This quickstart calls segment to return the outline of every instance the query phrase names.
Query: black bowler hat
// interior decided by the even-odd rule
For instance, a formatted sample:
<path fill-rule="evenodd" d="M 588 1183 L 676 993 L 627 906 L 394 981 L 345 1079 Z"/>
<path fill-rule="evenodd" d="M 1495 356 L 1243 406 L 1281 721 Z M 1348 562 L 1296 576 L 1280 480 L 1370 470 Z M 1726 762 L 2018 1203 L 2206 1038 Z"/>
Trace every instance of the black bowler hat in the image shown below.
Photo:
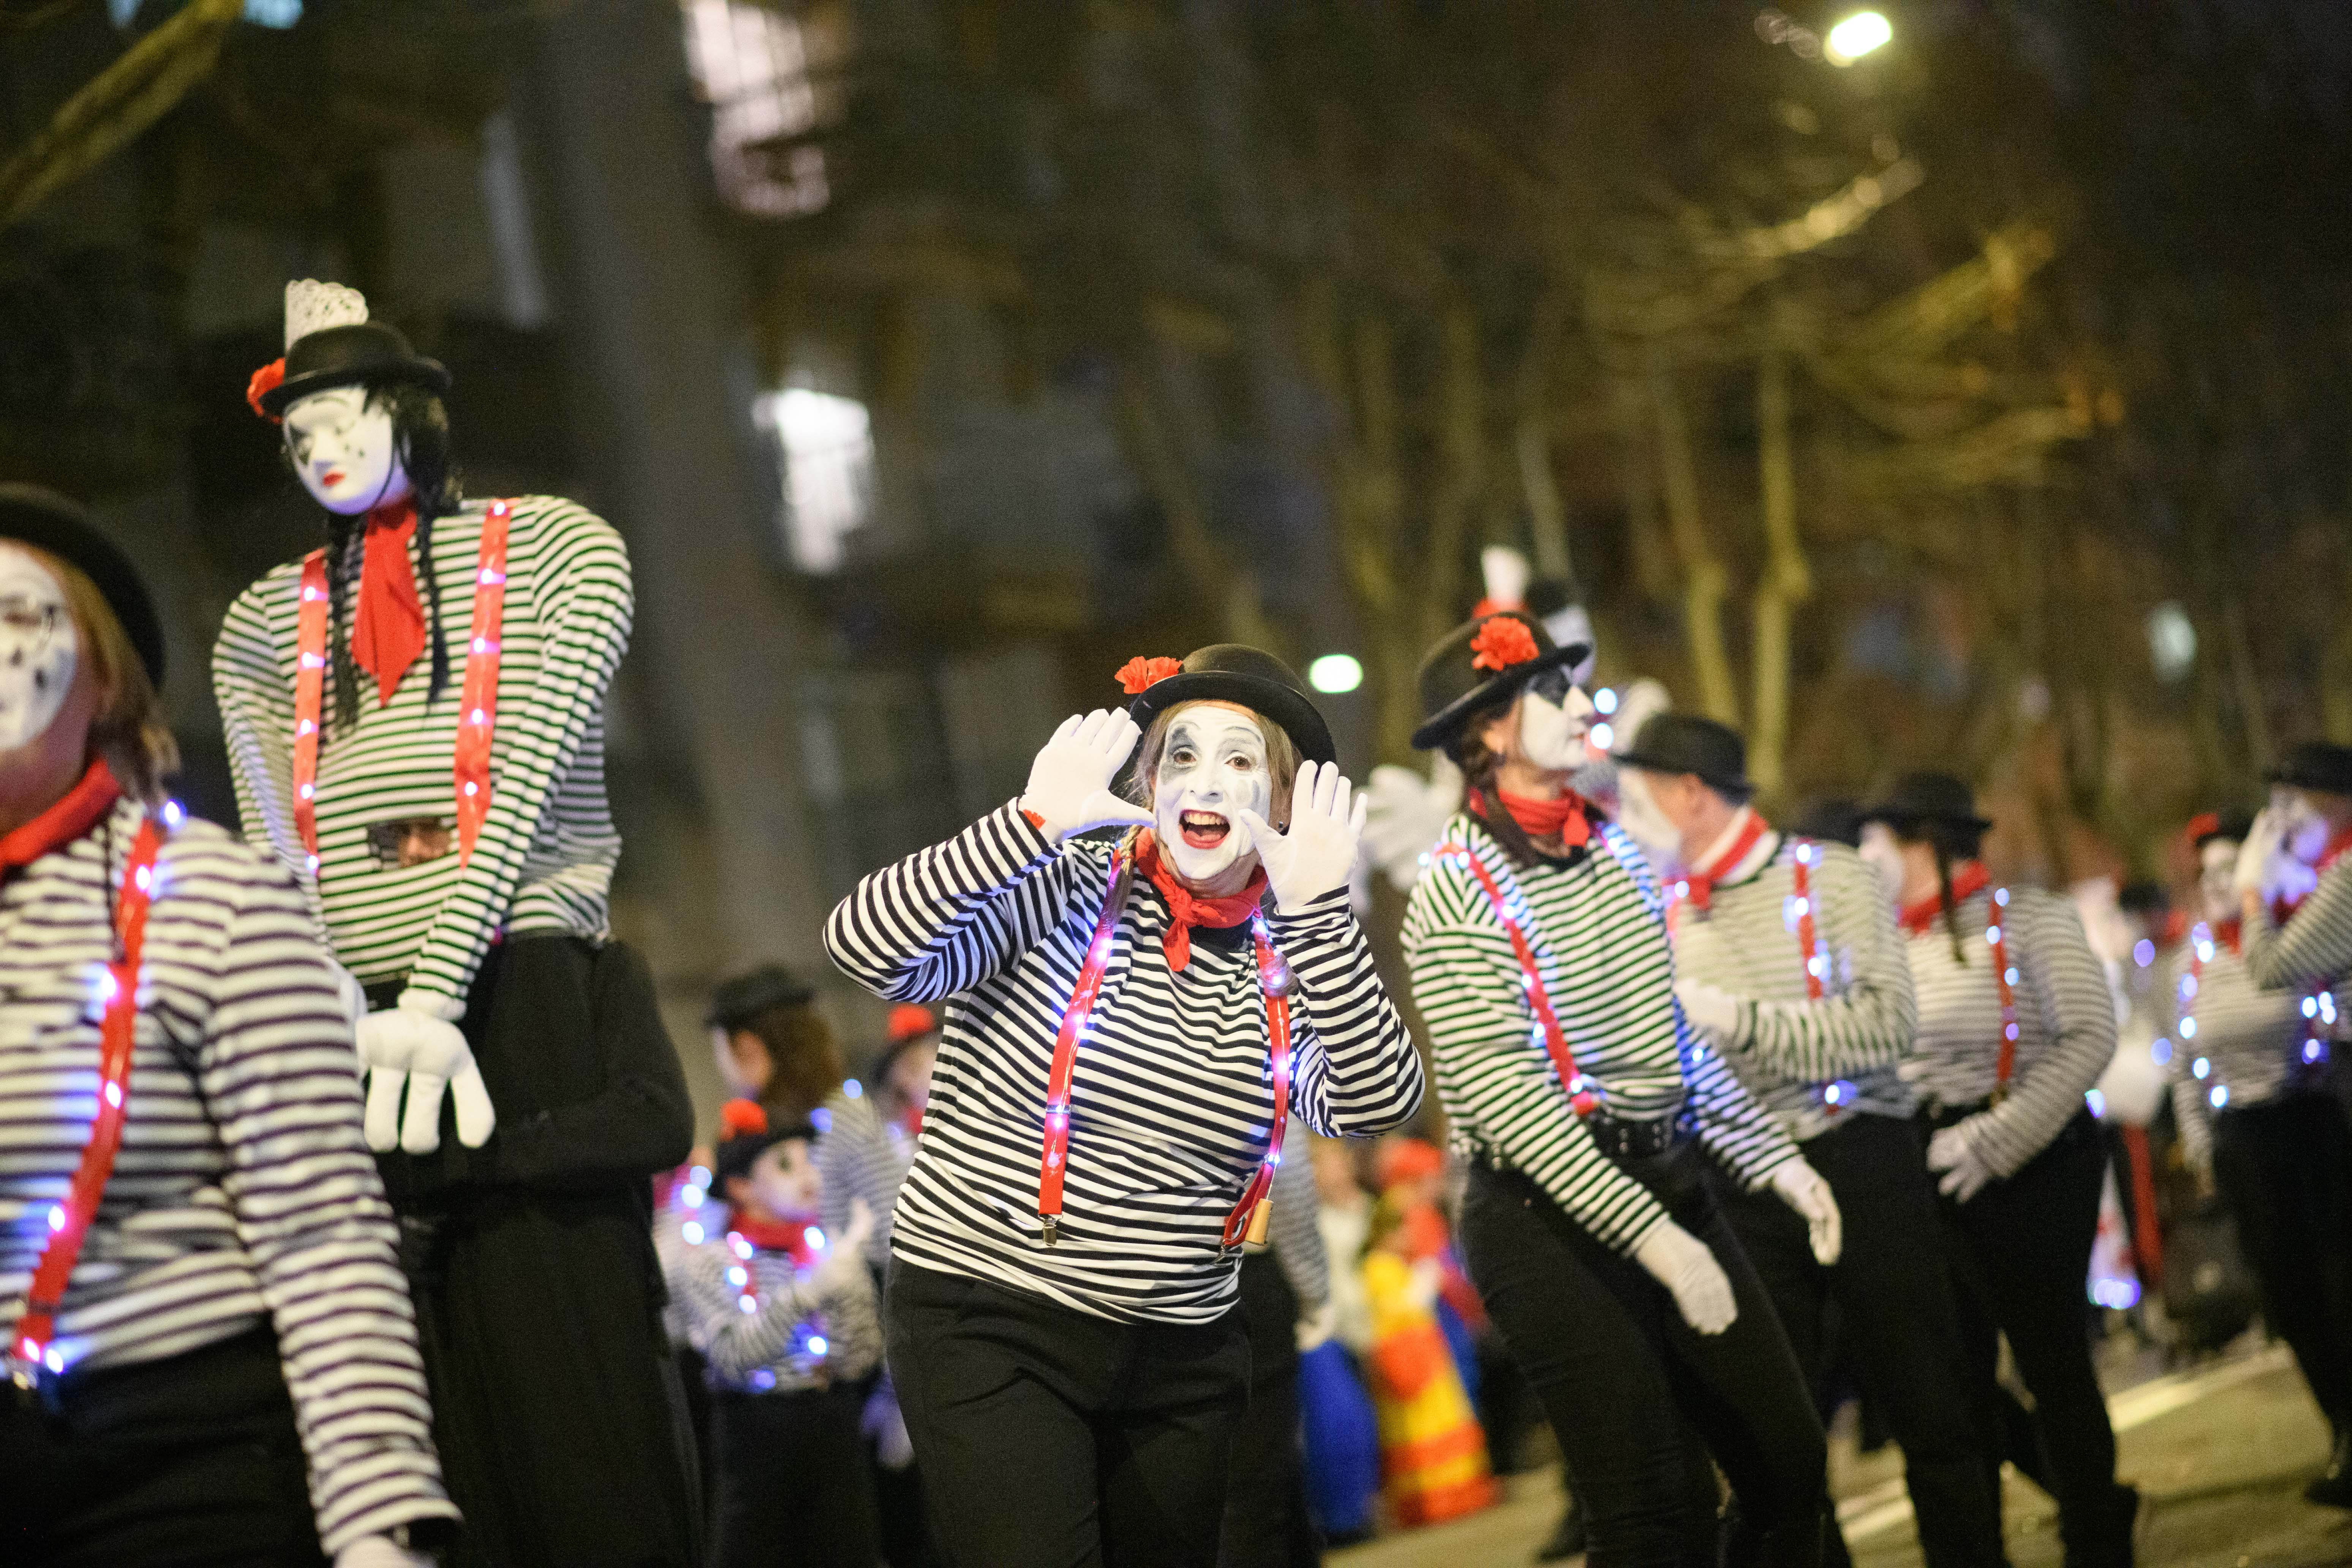
<path fill-rule="evenodd" d="M 2352 747 L 2309 740 L 2294 745 L 2267 775 L 2272 782 L 2331 794 L 2352 795 Z"/>
<path fill-rule="evenodd" d="M 1668 775 L 1695 774 L 1711 787 L 1727 794 L 1747 795 L 1755 790 L 1745 773 L 1745 742 L 1738 730 L 1702 716 L 1671 712 L 1654 714 L 1643 724 L 1631 746 L 1612 753 L 1617 764 Z"/>
<path fill-rule="evenodd" d="M 1884 822 L 1900 830 L 1921 823 L 1939 821 L 1965 825 L 1983 833 L 1994 825 L 1976 813 L 1972 791 L 1965 782 L 1952 775 L 1933 772 L 1916 772 L 1900 776 L 1885 797 L 1864 809 L 1863 823 Z"/>
<path fill-rule="evenodd" d="M 1297 674 L 1273 655 L 1243 644 L 1216 644 L 1194 650 L 1171 672 L 1160 673 L 1171 660 L 1142 658 L 1131 660 L 1118 674 L 1122 683 L 1134 696 L 1128 711 L 1139 726 L 1147 727 L 1160 715 L 1181 702 L 1217 700 L 1239 704 L 1276 722 L 1307 761 L 1336 763 L 1336 747 L 1327 723 L 1307 698 Z"/>
<path fill-rule="evenodd" d="M 1859 847 L 1863 807 L 1859 802 L 1848 796 L 1823 796 L 1807 802 L 1794 813 L 1790 823 L 1790 832 L 1797 837 L 1844 844 L 1850 847 Z"/>
<path fill-rule="evenodd" d="M 716 988 L 705 1016 L 706 1026 L 731 1030 L 746 1027 L 761 1015 L 779 1007 L 806 1005 L 815 997 L 815 987 L 782 964 L 768 963 L 732 977 Z"/>
<path fill-rule="evenodd" d="M 712 1153 L 713 1184 L 723 1198 L 729 1179 L 748 1175 L 759 1156 L 774 1144 L 797 1139 L 815 1143 L 819 1130 L 807 1119 L 786 1123 L 772 1121 L 765 1109 L 756 1101 L 740 1099 L 727 1101 L 720 1109 L 720 1136 Z"/>
<path fill-rule="evenodd" d="M 2222 839 L 2233 844 L 2242 844 L 2252 830 L 2252 815 L 2241 807 L 2215 814 L 2207 814 L 2193 820 L 2189 826 L 2192 850 L 2200 851 L 2209 843 Z"/>
<path fill-rule="evenodd" d="M 1445 745 L 1470 713 L 1516 696 L 1530 679 L 1556 668 L 1574 668 L 1591 656 L 1589 644 L 1556 645 L 1539 619 L 1523 611 L 1507 610 L 1476 617 L 1454 629 L 1423 657 L 1416 679 L 1424 720 L 1411 737 L 1415 749 L 1431 750 Z"/>
<path fill-rule="evenodd" d="M 0 537 L 36 547 L 77 568 L 90 580 L 122 627 L 153 686 L 161 688 L 164 668 L 165 646 L 162 625 L 150 595 L 128 556 L 95 528 L 84 508 L 58 492 L 26 483 L 0 483 Z"/>
<path fill-rule="evenodd" d="M 255 405 L 269 418 L 279 418 L 294 400 L 312 394 L 346 385 L 407 382 L 438 394 L 447 391 L 452 380 L 447 370 L 436 361 L 416 354 L 400 331 L 385 323 L 369 321 L 326 327 L 300 337 L 289 350 L 283 361 L 283 377 L 277 384 L 253 394 Z"/>

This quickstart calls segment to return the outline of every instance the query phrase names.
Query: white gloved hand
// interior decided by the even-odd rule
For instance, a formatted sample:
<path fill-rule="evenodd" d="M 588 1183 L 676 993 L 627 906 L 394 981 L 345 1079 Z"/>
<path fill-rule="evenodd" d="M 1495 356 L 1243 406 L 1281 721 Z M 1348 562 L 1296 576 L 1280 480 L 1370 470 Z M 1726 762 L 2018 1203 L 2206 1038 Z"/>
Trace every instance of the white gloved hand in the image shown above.
<path fill-rule="evenodd" d="M 1427 780 L 1414 770 L 1394 764 L 1376 765 L 1362 794 L 1368 804 L 1364 842 L 1374 864 L 1400 891 L 1409 891 L 1421 875 L 1423 858 L 1442 838 L 1448 820 L 1460 806 L 1464 785 L 1459 769 L 1440 753 Z"/>
<path fill-rule="evenodd" d="M 1281 910 L 1297 912 L 1317 899 L 1348 883 L 1366 821 L 1367 799 L 1357 795 L 1335 763 L 1307 763 L 1301 765 L 1292 794 L 1290 824 L 1286 832 L 1276 833 L 1259 815 L 1244 807 L 1238 813 Z"/>
<path fill-rule="evenodd" d="M 2294 857 L 2287 847 L 2287 838 L 2294 825 L 2291 813 L 2275 804 L 2258 812 L 2242 845 L 2233 877 L 2233 886 L 2241 900 L 2252 893 L 2266 903 L 2280 898 L 2297 898 L 2308 892 L 2316 880 L 2316 873 Z"/>
<path fill-rule="evenodd" d="M 829 1296 L 869 1283 L 864 1254 L 877 1224 L 871 1208 L 863 1197 L 851 1200 L 848 1222 L 839 1236 L 830 1237 L 825 1254 L 811 1274 L 811 1286 L 819 1296 Z"/>
<path fill-rule="evenodd" d="M 1743 1017 L 1742 998 L 1718 986 L 1698 979 L 1679 979 L 1675 985 L 1675 993 L 1691 1026 L 1721 1048 L 1736 1045 L 1740 1038 Z"/>
<path fill-rule="evenodd" d="M 1151 812 L 1112 793 L 1110 786 L 1140 737 L 1140 731 L 1125 710 L 1098 710 L 1066 720 L 1035 756 L 1020 805 L 1043 819 L 1042 832 L 1056 844 L 1068 836 L 1111 825 L 1150 826 L 1155 820 Z"/>
<path fill-rule="evenodd" d="M 1296 1326 L 1296 1342 L 1298 1352 L 1303 1354 L 1318 1348 L 1331 1339 L 1337 1329 L 1338 1309 L 1335 1301 L 1326 1300 L 1312 1316 L 1299 1320 Z"/>
<path fill-rule="evenodd" d="M 333 1568 L 435 1568 L 435 1558 L 429 1554 L 403 1548 L 388 1536 L 370 1535 L 352 1542 L 336 1552 Z"/>
<path fill-rule="evenodd" d="M 893 1384 L 886 1369 L 863 1409 L 860 1431 L 876 1444 L 877 1460 L 884 1468 L 894 1471 L 904 1470 L 913 1460 L 913 1447 Z"/>
<path fill-rule="evenodd" d="M 369 1076 L 363 1125 L 368 1147 L 381 1153 L 398 1147 L 414 1155 L 437 1150 L 439 1112 L 445 1087 L 454 1104 L 459 1142 L 471 1149 L 484 1144 L 496 1126 L 496 1115 L 478 1068 L 462 1032 L 440 1013 L 455 1004 L 441 1003 L 412 988 L 403 993 L 397 1006 L 367 1014 L 356 1029 L 357 1049 Z"/>
<path fill-rule="evenodd" d="M 1738 1307 L 1728 1278 L 1706 1245 L 1669 1219 L 1656 1226 L 1633 1250 L 1633 1259 L 1667 1289 L 1685 1321 L 1700 1334 L 1720 1334 L 1737 1320 Z"/>
<path fill-rule="evenodd" d="M 1776 1168 L 1769 1179 L 1769 1184 L 1787 1205 L 1807 1222 L 1811 1247 L 1818 1262 L 1825 1268 L 1835 1265 L 1842 1251 L 1842 1217 L 1828 1182 L 1801 1156 Z"/>
<path fill-rule="evenodd" d="M 1939 1173 L 1938 1191 L 1960 1203 L 1967 1203 L 1997 1176 L 1967 1131 L 1969 1122 L 1964 1121 L 1935 1132 L 1930 1138 L 1925 1160 L 1930 1172 Z"/>
<path fill-rule="evenodd" d="M 361 1021 L 364 1019 L 369 1010 L 364 986 L 347 968 L 331 958 L 327 962 L 355 1037 Z"/>

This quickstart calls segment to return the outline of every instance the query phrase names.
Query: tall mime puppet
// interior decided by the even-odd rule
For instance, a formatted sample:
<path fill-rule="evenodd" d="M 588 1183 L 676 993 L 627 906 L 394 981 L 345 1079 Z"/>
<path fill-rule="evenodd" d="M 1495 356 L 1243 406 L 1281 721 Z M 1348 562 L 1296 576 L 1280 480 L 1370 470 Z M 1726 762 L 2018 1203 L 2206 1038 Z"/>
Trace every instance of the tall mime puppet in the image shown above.
<path fill-rule="evenodd" d="M 434 1384 L 440 1448 L 476 1558 L 496 1563 L 688 1563 L 696 1531 L 650 1234 L 648 1175 L 679 1163 L 691 1142 L 691 1110 L 641 958 L 609 939 L 606 894 L 619 847 L 603 782 L 602 707 L 631 624 L 630 565 L 618 535 L 603 521 L 555 497 L 465 501 L 450 468 L 442 366 L 420 357 L 351 289 L 306 280 L 288 287 L 288 356 L 257 374 L 248 395 L 263 416 L 281 421 L 290 463 L 329 515 L 328 545 L 255 583 L 232 605 L 215 651 L 215 678 L 247 837 L 295 875 L 340 962 L 366 989 L 357 1046 L 369 1079 L 365 1127 L 397 1210 Z"/>
<path fill-rule="evenodd" d="M 453 1520 L 432 1447 L 425 1376 L 398 1261 L 394 1220 L 362 1140 L 348 1015 L 298 889 L 280 866 L 210 824 L 187 820 L 162 792 L 175 755 L 157 697 L 164 645 L 151 601 L 131 565 L 61 496 L 0 485 L 0 1327 L 16 1387 L 0 1392 L 0 1559 L 14 1564 L 324 1564 L 343 1568 L 420 1568 Z"/>
<path fill-rule="evenodd" d="M 1684 1010 L 1826 1180 L 1843 1234 L 1824 1238 L 1782 1204 L 1761 1194 L 1728 1193 L 1723 1209 L 1766 1286 L 1820 1402 L 1832 1373 L 1829 1310 L 1835 1302 L 1841 1358 L 1901 1446 L 1924 1554 L 1937 1568 L 1999 1563 L 2001 1521 L 1961 1366 L 1958 1327 L 1922 1138 L 1912 1125 L 1913 1095 L 1897 1070 L 1911 1051 L 1916 1018 L 1911 974 L 1888 900 L 1873 869 L 1848 846 L 1782 835 L 1750 805 L 1743 740 L 1735 730 L 1701 717 L 1664 713 L 1649 720 L 1617 761 L 1643 774 L 1646 796 L 1680 839 L 1668 902 Z M 1827 1543 L 1832 1561 L 1846 1560 L 1833 1524 Z"/>
<path fill-rule="evenodd" d="M 897 1204 L 885 1321 L 889 1365 L 948 1556 L 966 1568 L 1214 1563 L 1227 1479 L 1227 1451 L 1245 1398 L 1250 1357 L 1236 1303 L 1236 1272 L 1295 1116 L 1325 1135 L 1371 1135 L 1399 1125 L 1419 1106 L 1422 1073 L 1407 1032 L 1382 988 L 1346 889 L 1363 821 L 1323 722 L 1286 666 L 1258 649 L 1218 644 L 1177 660 L 1136 658 L 1120 672 L 1132 704 L 1067 720 L 1036 756 L 1025 792 L 948 841 L 866 878 L 830 918 L 825 942 L 843 970 L 883 997 L 948 1004 L 922 1136 Z M 1134 800 L 1110 789 L 1134 752 Z M 1081 837 L 1103 826 L 1126 829 L 1115 841 Z"/>
<path fill-rule="evenodd" d="M 2105 1146 L 2084 1099 L 2116 1053 L 2116 1023 L 2110 990 L 2071 900 L 2040 889 L 1998 887 L 1977 855 L 1990 821 L 1978 816 L 1967 784 L 1944 773 L 1907 774 L 1867 811 L 1863 850 L 1895 889 L 1919 1018 L 1916 1047 L 1906 1071 L 1918 1096 L 1928 1166 L 1937 1173 L 1944 1232 L 1956 1282 L 1964 1357 L 1983 1437 L 2006 1446 L 2010 1406 L 1995 1376 L 1999 1340 L 2005 1338 L 2034 1405 L 2029 1471 L 2038 1465 L 2059 1505 L 2067 1563 L 2091 1568 L 2130 1563 L 2137 1493 L 2115 1480 L 2116 1444 L 2090 1353 L 2086 1279 L 2105 1164 Z"/>
<path fill-rule="evenodd" d="M 1826 1445 L 1804 1378 L 1762 1285 L 1707 1193 L 1701 1149 L 1753 1189 L 1769 1187 L 1832 1239 L 1837 1220 L 1821 1177 L 1682 1017 L 1660 890 L 1638 846 L 1569 787 L 1593 707 L 1570 674 L 1586 650 L 1557 647 L 1531 616 L 1507 611 L 1460 626 L 1423 661 L 1419 747 L 1444 747 L 1464 773 L 1468 810 L 1454 817 L 1412 893 L 1402 936 L 1456 1149 L 1472 1163 L 1458 1234 L 1471 1278 L 1546 1410 L 1591 1517 L 1591 1562 L 1612 1566 L 1713 1561 L 1719 1462 L 1740 1505 L 1735 1563 L 1819 1563 Z"/>

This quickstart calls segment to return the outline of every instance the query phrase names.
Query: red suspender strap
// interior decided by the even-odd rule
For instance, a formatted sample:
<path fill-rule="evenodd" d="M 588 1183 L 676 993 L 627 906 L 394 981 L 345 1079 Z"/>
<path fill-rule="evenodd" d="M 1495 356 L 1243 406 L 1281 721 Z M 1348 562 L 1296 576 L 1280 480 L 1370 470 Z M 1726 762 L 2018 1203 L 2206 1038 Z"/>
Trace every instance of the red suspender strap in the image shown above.
<path fill-rule="evenodd" d="M 491 741 L 495 721 L 510 503 L 501 499 L 488 505 L 481 533 L 454 770 L 460 863 L 468 863 L 489 807 Z"/>
<path fill-rule="evenodd" d="M 319 867 L 316 795 L 330 606 L 325 552 L 320 549 L 303 558 L 298 602 L 298 660 L 295 685 L 296 720 L 292 763 L 295 823 L 308 857 L 308 869 L 315 876 Z"/>
<path fill-rule="evenodd" d="M 1829 960 L 1826 945 L 1818 936 L 1815 905 L 1811 891 L 1810 870 L 1820 856 L 1817 845 L 1801 838 L 1794 843 L 1792 860 L 1793 898 L 1785 917 L 1796 932 L 1806 981 L 1807 999 L 1817 1002 L 1824 998 Z"/>
<path fill-rule="evenodd" d="M 1111 952 L 1116 924 L 1132 881 L 1133 861 L 1124 847 L 1113 856 L 1105 897 L 1082 968 L 1058 1030 L 1049 1076 L 1037 1206 L 1046 1246 L 1057 1243 L 1069 1135 L 1069 1105 L 1077 1044 L 1097 998 Z"/>
<path fill-rule="evenodd" d="M 48 1237 L 34 1269 L 7 1355 L 12 1378 L 21 1387 L 31 1388 L 41 1371 L 62 1372 L 64 1358 L 51 1346 L 57 1312 L 121 1145 L 137 1018 L 139 973 L 162 831 L 152 817 L 142 822 L 115 904 L 115 957 L 103 971 L 99 1093 L 90 1134 L 65 1198 L 47 1211 Z"/>
<path fill-rule="evenodd" d="M 1273 945 L 1262 917 L 1252 919 L 1252 931 L 1268 1027 L 1270 1066 L 1274 1100 L 1266 1152 L 1242 1197 L 1230 1213 L 1222 1236 L 1222 1246 L 1243 1245 L 1252 1252 L 1264 1249 L 1270 1215 L 1270 1184 L 1280 1161 L 1288 1115 L 1292 1070 L 1290 998 L 1292 981 L 1289 967 Z"/>
<path fill-rule="evenodd" d="M 1996 1105 L 2005 1100 L 2013 1073 L 2020 1034 L 2015 993 L 2016 973 L 2007 952 L 2003 919 L 2011 899 L 2007 889 L 1995 889 L 1991 895 L 1992 912 L 1986 937 L 1991 949 L 2000 1008 L 2001 1029 L 1991 1099 Z"/>
<path fill-rule="evenodd" d="M 1519 921 L 1513 917 L 1499 885 L 1465 842 L 1442 844 L 1438 854 L 1457 856 L 1477 878 L 1497 919 L 1510 941 L 1521 970 L 1522 981 L 1538 1020 L 1538 1032 L 1573 1110 L 1579 1117 L 1590 1116 L 1600 1103 L 1598 1092 L 1578 1068 L 1542 982 L 1532 948 Z"/>

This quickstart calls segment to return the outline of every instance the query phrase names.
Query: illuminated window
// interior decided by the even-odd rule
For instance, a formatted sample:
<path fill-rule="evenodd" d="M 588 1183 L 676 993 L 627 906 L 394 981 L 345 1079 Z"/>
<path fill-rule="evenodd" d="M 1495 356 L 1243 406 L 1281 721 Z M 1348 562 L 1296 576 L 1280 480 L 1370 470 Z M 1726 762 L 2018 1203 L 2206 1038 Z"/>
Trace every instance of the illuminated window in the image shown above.
<path fill-rule="evenodd" d="M 793 15 L 741 0 L 683 0 L 689 66 L 702 100 L 712 105 L 710 159 L 719 194 L 731 206 L 756 216 L 788 217 L 820 211 L 831 198 L 823 148 L 797 139 L 842 118 L 843 94 L 839 73 L 846 46 L 845 7 L 836 5 L 808 5 Z"/>
<path fill-rule="evenodd" d="M 794 387 L 761 397 L 754 408 L 755 423 L 775 436 L 781 448 L 785 490 L 785 537 L 793 563 L 806 573 L 831 573 L 844 564 L 846 537 L 866 522 L 871 501 L 874 451 L 866 406 L 856 399 Z"/>

